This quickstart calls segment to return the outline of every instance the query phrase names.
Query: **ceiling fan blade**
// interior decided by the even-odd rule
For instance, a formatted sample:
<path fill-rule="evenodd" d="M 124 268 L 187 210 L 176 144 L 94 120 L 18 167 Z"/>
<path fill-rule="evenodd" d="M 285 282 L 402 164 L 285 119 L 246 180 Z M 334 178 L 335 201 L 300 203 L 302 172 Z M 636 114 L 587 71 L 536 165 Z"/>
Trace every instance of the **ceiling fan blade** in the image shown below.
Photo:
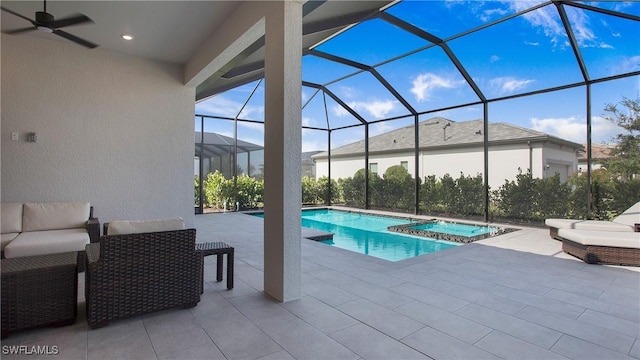
<path fill-rule="evenodd" d="M 31 27 L 17 29 L 9 30 L 3 32 L 3 33 L 12 35 L 19 34 L 24 32 L 36 30 L 37 28 L 34 26 L 29 26 Z"/>
<path fill-rule="evenodd" d="M 73 15 L 69 17 L 64 18 L 53 21 L 50 25 L 51 25 L 55 28 L 60 28 L 69 26 L 78 25 L 84 23 L 93 23 L 93 21 L 88 17 L 82 14 L 76 14 L 78 15 Z"/>
<path fill-rule="evenodd" d="M 4 7 L 0 7 L 1 10 L 9 13 L 15 16 L 17 16 L 28 21 L 33 24 L 34 22 L 34 21 L 22 15 Z"/>
<path fill-rule="evenodd" d="M 94 48 L 98 46 L 97 44 L 92 43 L 88 41 L 71 34 L 61 30 L 54 30 L 53 33 L 66 39 L 74 42 L 80 45 L 84 46 L 88 48 Z"/>

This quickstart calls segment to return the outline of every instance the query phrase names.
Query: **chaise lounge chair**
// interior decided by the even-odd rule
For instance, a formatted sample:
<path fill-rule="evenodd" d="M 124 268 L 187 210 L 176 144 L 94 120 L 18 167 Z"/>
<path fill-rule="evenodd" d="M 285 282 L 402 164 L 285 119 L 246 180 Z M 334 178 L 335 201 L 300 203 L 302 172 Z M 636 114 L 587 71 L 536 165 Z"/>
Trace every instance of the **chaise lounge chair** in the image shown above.
<path fill-rule="evenodd" d="M 558 229 L 566 229 L 587 230 L 613 232 L 640 232 L 640 202 L 638 202 L 632 206 L 611 221 L 588 220 L 570 219 L 560 219 L 554 218 L 546 219 L 545 223 L 550 229 L 550 236 L 555 239 L 562 240 L 562 239 L 558 234 Z"/>
<path fill-rule="evenodd" d="M 612 264 L 619 265 L 640 266 L 640 232 L 616 231 L 600 231 L 569 229 L 558 229 L 557 236 L 562 239 L 562 247 L 564 252 L 574 256 L 590 264 Z"/>

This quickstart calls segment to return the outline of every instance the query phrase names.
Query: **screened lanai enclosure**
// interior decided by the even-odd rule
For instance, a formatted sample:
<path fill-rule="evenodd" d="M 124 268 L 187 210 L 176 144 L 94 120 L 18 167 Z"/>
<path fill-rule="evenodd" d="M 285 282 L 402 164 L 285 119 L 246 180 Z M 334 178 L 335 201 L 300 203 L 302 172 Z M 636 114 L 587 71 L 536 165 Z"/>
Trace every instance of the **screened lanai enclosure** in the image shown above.
<path fill-rule="evenodd" d="M 640 3 L 632 1 L 380 1 L 346 2 L 331 5 L 353 7 L 352 13 L 336 18 L 313 18 L 322 1 L 304 3 L 302 76 L 302 152 L 312 154 L 305 161 L 315 175 L 302 178 L 303 204 L 331 204 L 423 214 L 538 223 L 549 217 L 610 218 L 640 200 L 640 189 Z M 207 83 L 197 89 L 194 186 L 196 212 L 210 210 L 240 210 L 262 207 L 264 159 L 264 62 L 249 54 L 244 62 L 231 68 L 215 84 Z M 592 148 L 606 149 L 594 158 Z M 207 139 L 217 134 L 224 144 Z"/>

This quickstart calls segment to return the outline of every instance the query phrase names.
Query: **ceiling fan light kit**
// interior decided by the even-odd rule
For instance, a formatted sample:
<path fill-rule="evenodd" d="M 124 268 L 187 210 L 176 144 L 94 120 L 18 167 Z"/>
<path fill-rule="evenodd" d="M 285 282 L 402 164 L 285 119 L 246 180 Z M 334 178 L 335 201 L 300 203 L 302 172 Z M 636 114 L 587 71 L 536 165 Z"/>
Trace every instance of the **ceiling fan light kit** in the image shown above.
<path fill-rule="evenodd" d="M 35 12 L 35 21 L 29 18 L 4 7 L 0 7 L 1 10 L 30 22 L 33 25 L 30 27 L 5 31 L 6 34 L 18 34 L 34 30 L 37 30 L 48 33 L 52 33 L 83 46 L 90 48 L 96 48 L 98 45 L 84 39 L 78 37 L 62 30 L 60 28 L 88 23 L 93 23 L 93 21 L 88 17 L 82 14 L 76 14 L 71 16 L 56 20 L 54 16 L 46 11 L 46 0 L 44 0 L 44 10 Z"/>

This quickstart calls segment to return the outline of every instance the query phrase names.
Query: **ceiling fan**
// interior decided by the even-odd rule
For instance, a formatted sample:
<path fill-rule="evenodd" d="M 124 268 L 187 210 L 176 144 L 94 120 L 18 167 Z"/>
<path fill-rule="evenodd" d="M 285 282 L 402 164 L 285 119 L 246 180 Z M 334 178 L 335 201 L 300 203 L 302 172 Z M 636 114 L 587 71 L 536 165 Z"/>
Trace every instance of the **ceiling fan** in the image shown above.
<path fill-rule="evenodd" d="M 53 15 L 46 11 L 46 0 L 44 0 L 44 10 L 35 12 L 35 20 L 30 19 L 22 15 L 4 7 L 0 7 L 1 10 L 31 22 L 32 26 L 23 28 L 5 31 L 2 33 L 9 34 L 17 34 L 34 30 L 42 31 L 48 33 L 52 33 L 83 46 L 90 48 L 96 48 L 98 45 L 78 37 L 62 30 L 60 28 L 77 25 L 85 23 L 93 23 L 93 21 L 88 17 L 82 14 L 78 14 L 56 20 Z"/>

